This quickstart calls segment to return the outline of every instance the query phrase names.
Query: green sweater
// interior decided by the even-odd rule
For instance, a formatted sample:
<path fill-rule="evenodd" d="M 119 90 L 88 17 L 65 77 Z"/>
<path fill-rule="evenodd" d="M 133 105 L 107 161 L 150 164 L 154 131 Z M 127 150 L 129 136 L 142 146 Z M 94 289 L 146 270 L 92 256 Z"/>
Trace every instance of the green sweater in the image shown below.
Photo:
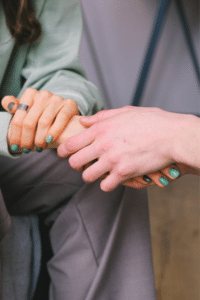
<path fill-rule="evenodd" d="M 5 18 L 1 2 L 0 5 L 0 83 L 1 98 L 6 95 L 12 95 L 19 98 L 25 90 L 30 87 L 34 88 L 40 91 L 47 90 L 64 98 L 72 98 L 77 102 L 80 112 L 84 115 L 90 115 L 103 108 L 103 103 L 100 95 L 96 87 L 86 79 L 85 73 L 78 59 L 78 53 L 82 29 L 82 22 L 80 2 L 77 0 L 59 0 L 55 1 L 49 0 L 34 0 L 35 12 L 42 26 L 42 34 L 40 38 L 37 42 L 30 45 L 21 46 L 19 49 L 13 51 L 15 43 L 6 25 Z M 5 112 L 0 112 L 0 154 L 8 155 L 6 139 L 7 130 L 11 115 Z M 21 82 L 22 76 L 25 82 L 21 88 Z"/>

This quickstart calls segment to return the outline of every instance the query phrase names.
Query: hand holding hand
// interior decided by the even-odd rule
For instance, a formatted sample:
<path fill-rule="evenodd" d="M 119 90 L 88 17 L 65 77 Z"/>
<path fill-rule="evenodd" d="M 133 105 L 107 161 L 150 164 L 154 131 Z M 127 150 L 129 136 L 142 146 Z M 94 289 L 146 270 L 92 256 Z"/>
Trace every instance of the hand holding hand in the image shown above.
<path fill-rule="evenodd" d="M 185 116 L 179 114 L 169 113 L 157 108 L 125 107 L 124 108 L 99 112 L 95 116 L 81 118 L 81 123 L 85 126 L 90 127 L 84 132 L 70 139 L 62 144 L 58 149 L 58 153 L 62 158 L 71 155 L 69 162 L 74 169 L 79 170 L 85 165 L 95 160 L 97 161 L 83 172 L 83 179 L 87 182 L 92 182 L 108 173 L 101 183 L 101 188 L 105 191 L 112 191 L 118 184 L 123 183 L 128 179 L 127 184 L 131 184 L 130 179 L 137 177 L 137 179 L 132 180 L 132 186 L 141 184 L 142 178 L 137 176 L 150 173 L 155 172 L 179 161 L 175 157 L 176 152 L 175 144 L 178 140 L 178 148 L 181 148 L 182 134 L 185 124 Z M 166 173 L 162 173 L 164 179 L 160 180 L 161 175 L 157 176 L 155 183 L 163 187 L 167 182 Z M 175 179 L 169 173 L 168 168 L 168 178 Z M 172 170 L 175 177 L 178 175 L 177 171 Z"/>

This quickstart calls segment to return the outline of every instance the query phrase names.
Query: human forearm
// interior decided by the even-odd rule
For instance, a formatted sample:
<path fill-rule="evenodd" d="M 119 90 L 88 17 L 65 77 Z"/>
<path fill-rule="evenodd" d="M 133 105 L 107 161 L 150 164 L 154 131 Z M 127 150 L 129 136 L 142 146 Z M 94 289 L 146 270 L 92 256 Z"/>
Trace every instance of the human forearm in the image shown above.
<path fill-rule="evenodd" d="M 199 159 L 197 158 L 199 153 L 199 141 L 196 145 L 196 141 L 199 130 L 194 134 L 193 130 L 196 130 L 198 123 L 196 118 L 184 115 L 167 112 L 156 108 L 147 108 L 125 107 L 125 108 L 101 112 L 91 117 L 81 119 L 82 125 L 91 126 L 88 130 L 70 139 L 62 144 L 58 149 L 58 153 L 62 158 L 71 155 L 69 162 L 74 169 L 79 169 L 84 165 L 98 158 L 97 162 L 83 173 L 84 181 L 91 182 L 109 172 L 110 175 L 102 181 L 101 186 L 104 191 L 110 191 L 125 180 L 128 179 L 157 171 L 173 163 L 185 163 L 189 164 L 193 167 L 199 168 Z M 186 158 L 190 152 L 190 159 Z M 193 140 L 191 146 L 190 145 L 191 139 Z M 183 169 L 183 174 L 187 173 Z"/>
<path fill-rule="evenodd" d="M 197 117 L 192 115 L 181 115 L 182 119 L 180 123 L 177 127 L 176 134 L 176 139 L 174 139 L 173 148 L 172 154 L 173 156 L 174 161 L 182 163 L 192 167 L 200 171 L 200 118 Z"/>

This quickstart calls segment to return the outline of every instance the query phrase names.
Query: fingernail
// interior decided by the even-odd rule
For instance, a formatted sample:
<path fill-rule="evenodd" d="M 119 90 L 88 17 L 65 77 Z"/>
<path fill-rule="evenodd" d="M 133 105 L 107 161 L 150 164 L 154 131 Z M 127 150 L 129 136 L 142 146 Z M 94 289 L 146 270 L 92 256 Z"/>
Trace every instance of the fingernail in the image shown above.
<path fill-rule="evenodd" d="M 165 178 L 164 177 L 160 177 L 159 181 L 162 185 L 167 186 L 169 183 L 169 181 Z"/>
<path fill-rule="evenodd" d="M 146 175 L 144 175 L 143 178 L 144 181 L 148 183 L 150 183 L 152 181 L 151 178 L 150 178 Z"/>
<path fill-rule="evenodd" d="M 16 103 L 12 102 L 8 104 L 8 110 L 11 111 L 13 107 L 15 104 Z"/>
<path fill-rule="evenodd" d="M 38 152 L 42 152 L 43 150 L 43 148 L 36 146 L 36 151 Z"/>
<path fill-rule="evenodd" d="M 54 136 L 50 135 L 46 138 L 46 142 L 49 143 L 51 143 L 52 139 L 53 141 L 53 137 Z"/>
<path fill-rule="evenodd" d="M 12 152 L 17 152 L 19 149 L 18 145 L 13 144 L 12 146 L 11 144 L 11 148 Z"/>
<path fill-rule="evenodd" d="M 31 150 L 27 148 L 23 148 L 22 152 L 23 150 L 23 153 L 28 154 L 29 154 Z"/>
<path fill-rule="evenodd" d="M 176 169 L 172 168 L 169 170 L 169 174 L 174 178 L 177 178 L 180 174 L 180 172 Z"/>

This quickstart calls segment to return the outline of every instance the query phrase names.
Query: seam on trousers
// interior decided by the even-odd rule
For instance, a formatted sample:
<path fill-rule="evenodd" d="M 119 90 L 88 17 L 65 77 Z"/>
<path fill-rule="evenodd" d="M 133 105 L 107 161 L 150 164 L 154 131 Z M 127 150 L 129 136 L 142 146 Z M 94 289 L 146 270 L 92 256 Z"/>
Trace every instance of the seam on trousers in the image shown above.
<path fill-rule="evenodd" d="M 80 211 L 75 201 L 74 204 L 76 208 L 81 220 L 85 231 L 88 238 L 89 243 L 91 247 L 92 251 L 97 267 L 99 266 L 96 255 L 95 254 L 95 253 L 90 237 L 85 224 Z"/>

